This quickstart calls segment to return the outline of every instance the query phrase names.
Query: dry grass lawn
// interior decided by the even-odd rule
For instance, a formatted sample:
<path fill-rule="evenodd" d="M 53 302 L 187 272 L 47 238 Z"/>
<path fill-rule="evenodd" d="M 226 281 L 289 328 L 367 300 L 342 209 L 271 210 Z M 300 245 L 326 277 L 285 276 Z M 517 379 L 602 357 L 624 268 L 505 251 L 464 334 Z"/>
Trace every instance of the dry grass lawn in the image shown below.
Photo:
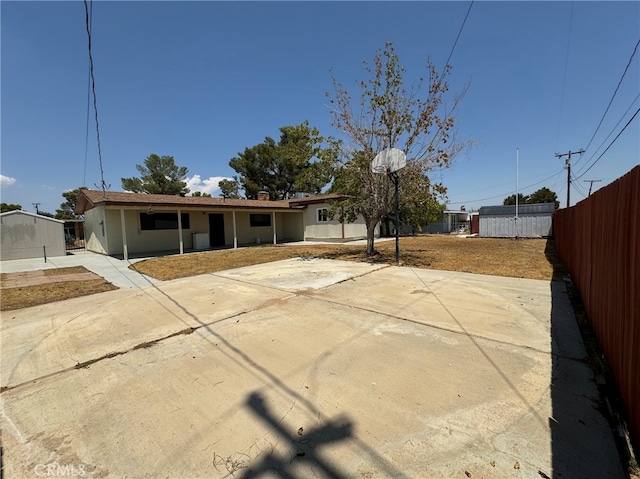
<path fill-rule="evenodd" d="M 421 235 L 400 238 L 400 263 L 406 266 L 544 280 L 561 279 L 565 272 L 556 255 L 553 240 L 537 239 L 520 240 L 489 238 L 461 238 L 445 235 Z M 130 268 L 160 280 L 167 280 L 303 256 L 330 259 L 395 264 L 395 241 L 376 242 L 377 255 L 369 258 L 364 252 L 364 246 L 328 245 L 311 245 L 305 246 L 271 245 L 160 257 L 136 263 Z"/>
<path fill-rule="evenodd" d="M 524 240 L 485 238 L 460 238 L 444 235 L 421 235 L 400 238 L 400 255 L 401 265 L 415 267 L 544 280 L 561 279 L 566 273 L 556 254 L 553 240 L 536 239 Z M 160 257 L 136 263 L 130 268 L 160 280 L 167 280 L 303 256 L 330 259 L 395 264 L 395 241 L 376 242 L 377 255 L 369 258 L 364 252 L 364 246 L 348 246 L 341 244 L 309 245 L 269 245 Z M 0 277 L 0 310 L 7 311 L 112 290 L 117 288 L 103 279 L 76 281 L 62 281 L 43 284 L 6 288 L 8 273 L 2 273 Z M 33 272 L 50 276 L 76 274 L 89 272 L 83 266 Z"/>
<path fill-rule="evenodd" d="M 5 311 L 19 309 L 53 302 L 113 290 L 118 288 L 103 279 L 76 281 L 53 281 L 49 283 L 7 288 L 5 286 L 11 274 L 29 275 L 29 273 L 1 273 L 0 278 L 0 287 L 1 291 L 0 304 L 0 310 Z M 73 274 L 89 273 L 90 271 L 81 266 L 73 267 L 49 269 L 31 272 L 35 275 L 43 275 L 51 277 Z"/>

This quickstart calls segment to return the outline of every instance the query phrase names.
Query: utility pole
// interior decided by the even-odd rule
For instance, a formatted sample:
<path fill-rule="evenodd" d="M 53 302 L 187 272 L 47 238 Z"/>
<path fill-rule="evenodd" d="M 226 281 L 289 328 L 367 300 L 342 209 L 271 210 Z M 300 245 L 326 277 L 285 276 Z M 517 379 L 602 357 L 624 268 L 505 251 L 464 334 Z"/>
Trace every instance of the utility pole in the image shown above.
<path fill-rule="evenodd" d="M 564 154 L 558 154 L 554 155 L 558 158 L 561 158 L 567 155 L 566 164 L 568 173 L 567 180 L 567 198 L 566 207 L 568 208 L 570 204 L 570 197 L 571 175 L 571 155 L 576 153 L 580 154 L 584 154 L 584 149 L 580 149 L 579 151 L 575 152 L 570 151 Z"/>
<path fill-rule="evenodd" d="M 590 197 L 592 189 L 592 186 L 594 182 L 599 182 L 602 180 L 598 179 L 596 180 L 582 180 L 585 182 L 590 182 L 590 186 L 588 196 Z"/>
<path fill-rule="evenodd" d="M 33 203 L 31 204 L 35 207 L 36 211 L 36 214 L 39 214 L 39 205 L 42 203 Z"/>

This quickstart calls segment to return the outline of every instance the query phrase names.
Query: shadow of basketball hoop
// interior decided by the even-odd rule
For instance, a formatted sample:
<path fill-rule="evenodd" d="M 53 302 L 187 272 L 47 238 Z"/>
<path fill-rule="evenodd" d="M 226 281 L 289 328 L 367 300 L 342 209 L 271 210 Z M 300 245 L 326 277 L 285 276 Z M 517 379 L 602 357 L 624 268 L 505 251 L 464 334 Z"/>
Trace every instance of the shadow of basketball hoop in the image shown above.
<path fill-rule="evenodd" d="M 346 440 L 353 435 L 353 424 L 346 416 L 340 416 L 314 429 L 291 433 L 283 427 L 282 422 L 267 406 L 262 396 L 255 391 L 248 398 L 246 402 L 252 413 L 268 426 L 270 432 L 275 432 L 278 437 L 278 444 L 284 444 L 287 451 L 295 451 L 294 453 L 284 454 L 274 449 L 260 455 L 257 462 L 246 467 L 238 477 L 247 478 L 254 478 L 266 473 L 273 474 L 285 478 L 292 478 L 297 477 L 291 470 L 301 462 L 322 472 L 325 477 L 340 479 L 348 477 L 346 473 L 338 469 L 322 456 L 322 451 L 332 444 Z"/>

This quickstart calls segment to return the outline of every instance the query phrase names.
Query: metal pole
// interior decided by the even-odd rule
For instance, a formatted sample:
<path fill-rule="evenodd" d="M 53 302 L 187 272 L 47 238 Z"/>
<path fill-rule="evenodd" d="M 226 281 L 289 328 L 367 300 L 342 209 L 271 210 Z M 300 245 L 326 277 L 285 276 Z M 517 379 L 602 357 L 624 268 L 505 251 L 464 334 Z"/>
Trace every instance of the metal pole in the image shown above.
<path fill-rule="evenodd" d="M 46 248 L 46 247 L 44 244 L 43 246 L 44 262 L 47 263 Z"/>
<path fill-rule="evenodd" d="M 572 154 L 571 150 L 568 154 L 567 160 L 566 161 L 568 174 L 567 175 L 567 194 L 566 207 L 569 208 L 570 204 L 570 197 L 571 175 L 571 162 L 570 164 L 571 156 L 571 152 Z"/>
<path fill-rule="evenodd" d="M 396 230 L 395 239 L 395 255 L 396 263 L 399 263 L 399 194 L 398 177 L 398 173 L 392 173 L 392 178 L 394 183 L 395 191 L 395 226 Z"/>
<path fill-rule="evenodd" d="M 575 152 L 570 151 L 564 154 L 558 154 L 554 155 L 558 158 L 561 158 L 567 156 L 566 164 L 568 173 L 567 176 L 567 200 L 566 207 L 569 208 L 570 204 L 570 198 L 571 176 L 571 156 L 573 153 L 577 153 L 581 155 L 584 153 L 584 149 L 580 149 L 579 151 Z"/>
<path fill-rule="evenodd" d="M 519 197 L 518 199 L 519 193 L 518 175 L 519 155 L 519 148 L 517 148 L 516 151 L 516 186 L 515 209 L 515 237 L 517 240 L 518 236 L 518 209 Z"/>

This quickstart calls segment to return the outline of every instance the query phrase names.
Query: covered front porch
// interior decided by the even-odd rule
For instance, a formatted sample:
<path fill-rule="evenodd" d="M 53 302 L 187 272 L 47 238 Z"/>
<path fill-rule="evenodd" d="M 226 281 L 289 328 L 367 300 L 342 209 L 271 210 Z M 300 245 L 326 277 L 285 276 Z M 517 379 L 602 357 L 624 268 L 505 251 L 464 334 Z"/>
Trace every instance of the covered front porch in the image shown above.
<path fill-rule="evenodd" d="M 291 241 L 303 241 L 304 231 L 303 216 L 301 211 L 273 211 L 257 210 L 175 208 L 155 206 L 143 210 L 138 207 L 96 207 L 86 213 L 85 220 L 92 225 L 92 234 L 87 243 L 87 249 L 127 259 L 136 256 L 154 254 L 182 254 L 193 251 L 202 251 L 260 244 L 276 244 Z"/>

